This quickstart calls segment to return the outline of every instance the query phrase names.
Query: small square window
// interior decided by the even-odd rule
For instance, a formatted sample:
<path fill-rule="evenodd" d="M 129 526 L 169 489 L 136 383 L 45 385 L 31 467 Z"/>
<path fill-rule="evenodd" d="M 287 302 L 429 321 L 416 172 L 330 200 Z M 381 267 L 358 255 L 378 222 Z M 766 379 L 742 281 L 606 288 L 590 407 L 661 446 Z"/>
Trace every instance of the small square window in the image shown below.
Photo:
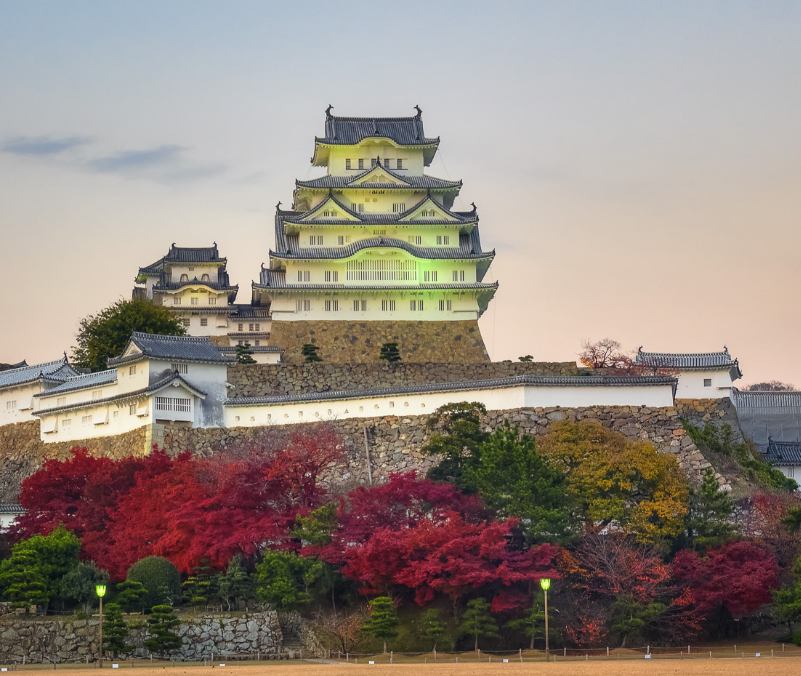
<path fill-rule="evenodd" d="M 710 387 L 712 386 L 712 382 L 711 379 L 704 379 L 704 387 Z"/>
<path fill-rule="evenodd" d="M 206 318 L 201 318 L 200 321 L 200 325 L 204 327 L 208 325 L 208 319 Z"/>

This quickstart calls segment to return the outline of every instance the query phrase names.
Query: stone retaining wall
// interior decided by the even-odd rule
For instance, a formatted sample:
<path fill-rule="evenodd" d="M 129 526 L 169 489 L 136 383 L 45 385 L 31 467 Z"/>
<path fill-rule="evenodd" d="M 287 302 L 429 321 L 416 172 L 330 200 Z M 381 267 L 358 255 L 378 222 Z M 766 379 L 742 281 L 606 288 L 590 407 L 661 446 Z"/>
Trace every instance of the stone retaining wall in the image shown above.
<path fill-rule="evenodd" d="M 396 342 L 404 362 L 419 362 L 470 363 L 490 361 L 476 320 L 446 321 L 289 321 L 272 320 L 270 344 L 286 349 L 281 359 L 287 363 L 302 363 L 304 359 L 301 354 L 302 345 L 310 343 L 320 347 L 318 354 L 325 362 L 344 364 L 379 362 L 380 347 L 386 342 Z"/>
<path fill-rule="evenodd" d="M 323 649 L 310 627 L 296 612 L 280 616 L 275 610 L 268 610 L 235 617 L 228 614 L 189 616 L 183 617 L 178 632 L 184 639 L 184 645 L 170 656 L 180 661 L 197 661 L 210 658 L 213 652 L 215 660 L 224 661 L 226 656 L 256 656 L 260 653 L 262 658 L 299 657 L 299 648 L 307 655 L 323 656 Z M 98 654 L 98 617 L 87 620 L 37 618 L 15 615 L 0 616 L 0 664 L 22 663 L 23 655 L 27 663 L 79 663 L 94 659 Z M 128 644 L 136 647 L 131 657 L 147 658 L 149 654 L 143 643 L 147 637 L 146 617 L 139 615 L 125 616 L 131 630 Z M 292 645 L 291 654 L 286 643 Z"/>
<path fill-rule="evenodd" d="M 45 444 L 40 438 L 40 422 L 36 420 L 0 426 L 0 503 L 15 503 L 18 498 L 21 482 L 36 471 L 48 459 L 63 459 L 69 457 L 69 451 L 75 447 L 87 447 L 93 454 L 113 458 L 119 458 L 134 455 L 142 455 L 149 452 L 148 440 L 150 431 L 146 426 L 123 434 L 99 438 Z"/>
<path fill-rule="evenodd" d="M 522 375 L 541 376 L 576 376 L 578 372 L 575 362 L 510 362 L 454 363 L 369 363 L 348 365 L 325 363 L 302 364 L 296 365 L 276 364 L 237 365 L 229 367 L 227 378 L 232 387 L 229 397 L 248 397 L 348 390 L 359 390 L 424 384 L 456 382 L 471 380 L 484 380 Z"/>
<path fill-rule="evenodd" d="M 723 398 L 719 399 L 675 399 L 675 406 L 680 416 L 693 424 L 702 428 L 709 423 L 714 424 L 719 427 L 725 424 L 730 424 L 734 437 L 734 443 L 744 443 L 745 439 L 742 433 L 736 408 L 730 398 Z"/>

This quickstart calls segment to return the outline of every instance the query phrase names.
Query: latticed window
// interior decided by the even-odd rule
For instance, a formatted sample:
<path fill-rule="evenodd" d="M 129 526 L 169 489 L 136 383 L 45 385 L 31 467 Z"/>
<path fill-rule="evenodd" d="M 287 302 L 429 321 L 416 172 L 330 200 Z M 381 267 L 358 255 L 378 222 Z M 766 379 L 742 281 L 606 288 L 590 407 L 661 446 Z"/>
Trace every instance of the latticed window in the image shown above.
<path fill-rule="evenodd" d="M 172 363 L 171 366 L 171 370 L 175 372 L 176 371 L 181 374 L 188 374 L 188 364 L 180 363 Z"/>
<path fill-rule="evenodd" d="M 155 398 L 156 402 L 156 411 L 173 412 L 191 412 L 191 400 L 187 398 L 165 397 L 158 396 Z"/>
<path fill-rule="evenodd" d="M 339 307 L 338 306 L 338 300 L 325 300 L 324 305 L 325 311 L 338 311 Z"/>
<path fill-rule="evenodd" d="M 418 277 L 416 263 L 412 260 L 399 260 L 374 260 L 346 261 L 346 277 L 348 281 L 416 281 Z"/>
<path fill-rule="evenodd" d="M 396 300 L 382 300 L 381 307 L 382 311 L 389 311 L 394 312 L 396 308 Z"/>

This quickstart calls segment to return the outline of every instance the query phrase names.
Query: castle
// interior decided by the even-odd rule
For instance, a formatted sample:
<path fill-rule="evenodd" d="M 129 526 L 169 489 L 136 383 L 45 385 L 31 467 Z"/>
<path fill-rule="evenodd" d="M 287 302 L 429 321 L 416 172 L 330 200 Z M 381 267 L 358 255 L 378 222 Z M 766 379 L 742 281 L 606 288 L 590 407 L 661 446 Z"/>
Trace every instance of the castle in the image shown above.
<path fill-rule="evenodd" d="M 578 369 L 575 363 L 490 363 L 477 321 L 492 300 L 499 284 L 484 281 L 495 252 L 482 249 L 477 206 L 462 211 L 454 207 L 463 183 L 426 175 L 441 140 L 425 135 L 421 109 L 412 117 L 386 118 L 336 117 L 328 106 L 324 136 L 315 138 L 312 166 L 327 168 L 324 176 L 296 182 L 292 209 L 275 208 L 275 245 L 252 288 L 249 302 L 236 302 L 240 287 L 229 280 L 227 261 L 215 243 L 209 247 L 172 247 L 159 260 L 138 270 L 133 295 L 170 307 L 188 330 L 186 338 L 134 334 L 122 355 L 109 361 L 107 371 L 81 375 L 64 359 L 33 366 L 22 364 L 0 374 L 0 425 L 39 420 L 39 441 L 46 444 L 110 438 L 146 428 L 149 444 L 164 426 L 203 429 L 253 428 L 329 420 L 342 421 L 390 416 L 424 416 L 444 404 L 466 400 L 482 402 L 490 411 L 608 408 L 672 410 L 677 397 L 729 401 L 734 381 L 742 375 L 737 361 L 724 352 L 688 354 L 638 352 L 638 375 L 613 375 Z M 386 342 L 397 342 L 403 361 L 397 366 L 379 363 L 379 350 Z M 237 365 L 234 356 L 238 345 L 248 345 L 258 365 Z M 305 365 L 301 352 L 305 344 L 315 345 L 323 362 L 320 366 Z M 683 442 L 678 436 L 664 442 L 672 446 Z"/>

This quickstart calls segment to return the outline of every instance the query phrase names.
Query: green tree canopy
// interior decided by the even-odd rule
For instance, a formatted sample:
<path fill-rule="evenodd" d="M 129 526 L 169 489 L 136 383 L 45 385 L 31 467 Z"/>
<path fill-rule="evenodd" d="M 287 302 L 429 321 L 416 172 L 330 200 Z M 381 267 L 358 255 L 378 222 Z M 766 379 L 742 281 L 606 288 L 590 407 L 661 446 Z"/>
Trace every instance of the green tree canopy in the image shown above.
<path fill-rule="evenodd" d="M 700 489 L 691 499 L 687 525 L 693 539 L 693 547 L 703 549 L 724 544 L 736 535 L 737 529 L 731 519 L 734 512 L 734 503 L 728 492 L 721 490 L 712 469 L 708 468 L 705 473 Z"/>
<path fill-rule="evenodd" d="M 494 510 L 502 517 L 518 517 L 529 541 L 561 541 L 566 539 L 571 531 L 571 518 L 566 503 L 566 479 L 562 472 L 552 466 L 547 459 L 538 454 L 534 437 L 521 433 L 518 425 L 513 427 L 506 421 L 480 445 L 478 457 L 465 466 L 463 480 L 465 487 L 479 493 L 487 507 Z"/>
<path fill-rule="evenodd" d="M 262 603 L 269 603 L 282 610 L 295 610 L 306 605 L 311 601 L 311 597 L 306 590 L 306 584 L 303 578 L 310 562 L 293 553 L 267 549 L 263 552 L 262 559 L 256 566 L 256 600 Z"/>
<path fill-rule="evenodd" d="M 107 585 L 109 581 L 109 576 L 108 572 L 97 568 L 93 562 L 80 562 L 67 572 L 61 580 L 61 595 L 66 600 L 84 605 L 84 612 L 89 613 L 92 607 L 98 603 L 98 598 L 96 592 L 96 585 Z"/>
<path fill-rule="evenodd" d="M 248 343 L 236 346 L 236 359 L 237 363 L 242 364 L 257 364 L 256 360 L 252 358 L 253 351 Z"/>
<path fill-rule="evenodd" d="M 490 613 L 490 604 L 483 598 L 477 598 L 468 602 L 468 607 L 463 616 L 460 627 L 462 634 L 473 635 L 475 639 L 474 646 L 474 650 L 478 651 L 478 643 L 479 637 L 496 638 L 500 636 L 497 624 L 495 620 Z"/>
<path fill-rule="evenodd" d="M 14 608 L 25 608 L 35 605 L 46 605 L 50 599 L 47 592 L 46 578 L 43 574 L 35 553 L 29 550 L 16 550 L 8 559 L 4 560 L 0 569 L 0 588 L 2 592 L 2 598 L 11 601 Z"/>
<path fill-rule="evenodd" d="M 173 631 L 182 623 L 175 615 L 171 606 L 162 604 L 152 607 L 148 620 L 148 626 L 149 638 L 144 641 L 144 646 L 150 651 L 160 655 L 181 647 L 184 640 Z"/>
<path fill-rule="evenodd" d="M 395 363 L 401 361 L 401 355 L 398 348 L 398 344 L 394 342 L 384 343 L 381 348 L 379 356 L 381 360 L 384 360 L 390 363 Z"/>
<path fill-rule="evenodd" d="M 187 333 L 174 313 L 168 308 L 143 299 L 124 300 L 122 299 L 94 315 L 89 315 L 81 320 L 77 337 L 77 344 L 73 349 L 73 361 L 76 366 L 97 371 L 106 369 L 108 358 L 120 356 L 134 331 L 155 334 L 180 336 Z"/>
<path fill-rule="evenodd" d="M 370 618 L 363 626 L 363 631 L 376 637 L 383 640 L 383 652 L 387 653 L 387 639 L 396 637 L 398 634 L 398 627 L 399 621 L 394 603 L 390 597 L 383 596 L 373 599 L 370 605 Z"/>
<path fill-rule="evenodd" d="M 428 443 L 422 447 L 421 451 L 429 455 L 439 455 L 443 457 L 438 465 L 429 470 L 428 475 L 432 480 L 451 483 L 463 489 L 463 473 L 466 465 L 477 461 L 481 444 L 490 436 L 481 429 L 481 417 L 486 414 L 486 408 L 483 404 L 475 402 L 459 402 L 439 407 L 426 424 L 428 429 L 434 433 Z"/>
<path fill-rule="evenodd" d="M 522 630 L 526 636 L 530 637 L 530 649 L 534 649 L 536 639 L 545 637 L 545 626 L 544 593 L 539 589 L 535 594 L 531 605 L 524 617 L 508 622 L 508 626 L 513 629 Z M 557 634 L 553 624 L 553 612 L 550 608 L 548 613 L 549 625 L 549 638 L 555 638 Z"/>
<path fill-rule="evenodd" d="M 180 575 L 176 567 L 168 560 L 162 557 L 154 556 L 149 556 L 134 563 L 129 569 L 127 575 L 128 581 L 139 582 L 144 586 L 146 592 L 142 601 L 145 608 L 166 603 L 171 605 L 180 601 L 181 597 L 181 584 Z"/>
<path fill-rule="evenodd" d="M 612 613 L 610 625 L 611 630 L 621 638 L 621 647 L 625 646 L 628 637 L 642 638 L 649 624 L 653 623 L 664 615 L 666 608 L 664 604 L 657 602 L 644 603 L 635 601 L 631 594 L 624 593 L 617 596 L 611 607 Z"/>
<path fill-rule="evenodd" d="M 780 589 L 772 592 L 774 605 L 780 618 L 791 623 L 796 623 L 801 620 L 801 555 L 794 561 L 792 569 L 793 575 L 791 582 Z M 801 631 L 795 631 L 792 636 L 792 640 L 794 644 L 801 646 Z"/>
<path fill-rule="evenodd" d="M 252 576 L 247 573 L 244 567 L 242 556 L 238 554 L 230 561 L 225 575 L 221 578 L 218 592 L 221 599 L 226 602 L 230 611 L 232 603 L 236 604 L 239 600 L 246 601 L 255 598 L 255 593 Z"/>
<path fill-rule="evenodd" d="M 302 345 L 301 354 L 304 358 L 305 363 L 321 362 L 322 359 L 317 353 L 319 349 L 319 346 L 310 343 Z"/>
<path fill-rule="evenodd" d="M 124 620 L 121 607 L 117 604 L 111 603 L 104 606 L 103 631 L 103 646 L 104 650 L 112 653 L 115 658 L 120 653 L 124 654 L 132 652 L 135 648 L 126 643 L 129 633 L 128 627 Z"/>
<path fill-rule="evenodd" d="M 131 612 L 135 610 L 142 610 L 146 607 L 144 601 L 147 591 L 140 581 L 127 580 L 116 585 L 117 596 L 116 600 L 121 609 L 127 612 Z"/>
<path fill-rule="evenodd" d="M 421 633 L 424 638 L 432 643 L 432 650 L 436 651 L 437 642 L 445 636 L 445 626 L 441 619 L 440 612 L 437 608 L 430 608 L 422 614 L 421 621 Z"/>

